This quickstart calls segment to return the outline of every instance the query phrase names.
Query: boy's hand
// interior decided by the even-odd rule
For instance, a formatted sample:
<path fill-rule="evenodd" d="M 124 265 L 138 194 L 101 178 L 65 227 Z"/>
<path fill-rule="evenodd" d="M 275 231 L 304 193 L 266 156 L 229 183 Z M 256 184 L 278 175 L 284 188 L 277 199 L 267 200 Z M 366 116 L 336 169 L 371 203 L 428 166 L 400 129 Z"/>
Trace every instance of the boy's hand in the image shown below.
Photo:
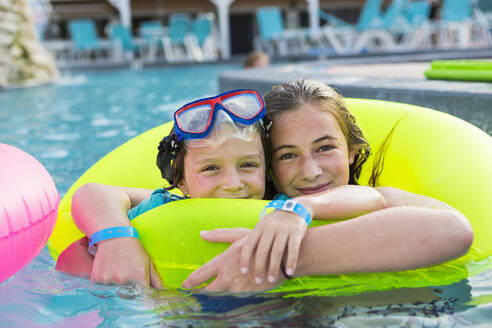
<path fill-rule="evenodd" d="M 134 238 L 115 238 L 100 242 L 94 260 L 91 275 L 91 281 L 106 284 L 110 283 L 125 284 L 133 281 L 138 284 L 144 286 L 151 286 L 160 289 L 162 288 L 162 283 L 153 263 L 147 253 L 138 239 Z"/>

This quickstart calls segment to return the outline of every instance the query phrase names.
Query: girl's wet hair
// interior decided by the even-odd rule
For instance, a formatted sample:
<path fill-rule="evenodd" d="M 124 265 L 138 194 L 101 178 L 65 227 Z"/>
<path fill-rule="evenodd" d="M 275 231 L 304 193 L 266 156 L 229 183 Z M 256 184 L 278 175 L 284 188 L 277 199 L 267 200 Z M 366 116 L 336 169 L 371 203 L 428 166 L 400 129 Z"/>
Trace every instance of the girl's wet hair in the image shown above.
<path fill-rule="evenodd" d="M 184 159 L 187 152 L 186 141 L 181 139 L 179 142 L 174 128 L 173 128 L 168 136 L 164 137 L 159 143 L 156 163 L 161 172 L 161 176 L 169 183 L 169 187 L 164 187 L 165 190 L 169 190 L 177 188 L 179 184 L 184 178 Z M 260 121 L 253 125 L 260 137 L 265 154 L 265 164 L 267 172 L 268 172 L 270 168 L 271 156 L 270 145 L 267 139 L 266 131 Z M 274 190 L 272 181 L 267 181 L 264 199 L 272 199 Z"/>
<path fill-rule="evenodd" d="M 349 184 L 358 184 L 358 180 L 361 172 L 362 166 L 370 155 L 371 149 L 361 130 L 356 123 L 356 119 L 348 110 L 342 97 L 334 89 L 323 83 L 318 81 L 306 79 L 287 82 L 275 87 L 264 96 L 268 116 L 272 118 L 279 113 L 295 110 L 307 104 L 314 105 L 322 111 L 331 114 L 336 120 L 340 128 L 346 139 L 349 151 L 354 151 L 355 155 L 353 163 L 349 167 Z"/>

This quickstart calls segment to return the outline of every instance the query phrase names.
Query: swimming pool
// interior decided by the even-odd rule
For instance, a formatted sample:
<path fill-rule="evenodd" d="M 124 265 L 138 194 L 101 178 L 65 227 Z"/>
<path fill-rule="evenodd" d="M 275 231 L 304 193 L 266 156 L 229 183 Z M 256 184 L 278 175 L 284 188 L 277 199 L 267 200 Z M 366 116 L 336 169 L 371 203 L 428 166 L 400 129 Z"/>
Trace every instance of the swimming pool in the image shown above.
<path fill-rule="evenodd" d="M 243 299 L 239 298 L 186 295 L 179 291 L 167 290 L 160 293 L 140 288 L 95 285 L 86 280 L 57 273 L 48 252 L 45 248 L 34 261 L 12 278 L 0 286 L 0 326 L 12 327 L 67 326 L 78 327 L 113 326 L 240 326 L 244 327 L 268 325 L 287 327 L 346 327 L 415 326 L 438 327 L 478 325 L 492 326 L 492 275 L 490 271 L 449 286 L 421 289 L 410 289 L 338 298 L 307 297 L 296 299 L 260 296 Z M 63 195 L 74 181 L 101 156 L 130 138 L 164 121 L 170 120 L 172 111 L 187 101 L 216 93 L 218 89 L 217 76 L 225 70 L 236 69 L 240 66 L 227 64 L 153 69 L 95 71 L 66 75 L 54 85 L 27 89 L 0 92 L 0 142 L 17 146 L 38 158 L 52 175 L 59 191 Z"/>

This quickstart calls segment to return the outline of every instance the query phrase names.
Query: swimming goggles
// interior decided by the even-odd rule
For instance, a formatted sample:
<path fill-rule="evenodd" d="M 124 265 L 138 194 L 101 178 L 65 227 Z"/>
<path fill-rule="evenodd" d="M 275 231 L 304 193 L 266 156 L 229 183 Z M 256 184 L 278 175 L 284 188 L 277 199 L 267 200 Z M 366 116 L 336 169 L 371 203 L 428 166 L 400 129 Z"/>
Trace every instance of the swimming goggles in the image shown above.
<path fill-rule="evenodd" d="M 258 92 L 254 90 L 244 89 L 239 90 L 234 90 L 226 92 L 214 97 L 205 98 L 194 101 L 185 105 L 176 111 L 174 115 L 174 126 L 177 136 L 177 140 L 188 139 L 198 139 L 207 137 L 212 129 L 214 124 L 215 118 L 220 109 L 224 112 L 234 121 L 246 125 L 250 125 L 255 123 L 265 116 L 265 106 L 264 101 Z"/>

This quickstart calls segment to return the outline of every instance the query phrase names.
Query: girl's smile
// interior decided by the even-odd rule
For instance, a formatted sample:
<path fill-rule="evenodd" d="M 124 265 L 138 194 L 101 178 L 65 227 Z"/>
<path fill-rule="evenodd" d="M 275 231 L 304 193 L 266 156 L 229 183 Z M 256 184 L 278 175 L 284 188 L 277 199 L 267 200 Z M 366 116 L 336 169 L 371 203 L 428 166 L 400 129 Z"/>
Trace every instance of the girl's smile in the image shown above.
<path fill-rule="evenodd" d="M 314 105 L 306 104 L 301 108 L 277 114 L 271 133 L 271 138 L 273 153 L 272 165 L 277 189 L 291 197 L 322 192 L 328 189 L 347 184 L 349 177 L 349 165 L 354 161 L 354 152 L 348 150 L 346 140 L 338 124 L 331 114 L 322 111 Z"/>

